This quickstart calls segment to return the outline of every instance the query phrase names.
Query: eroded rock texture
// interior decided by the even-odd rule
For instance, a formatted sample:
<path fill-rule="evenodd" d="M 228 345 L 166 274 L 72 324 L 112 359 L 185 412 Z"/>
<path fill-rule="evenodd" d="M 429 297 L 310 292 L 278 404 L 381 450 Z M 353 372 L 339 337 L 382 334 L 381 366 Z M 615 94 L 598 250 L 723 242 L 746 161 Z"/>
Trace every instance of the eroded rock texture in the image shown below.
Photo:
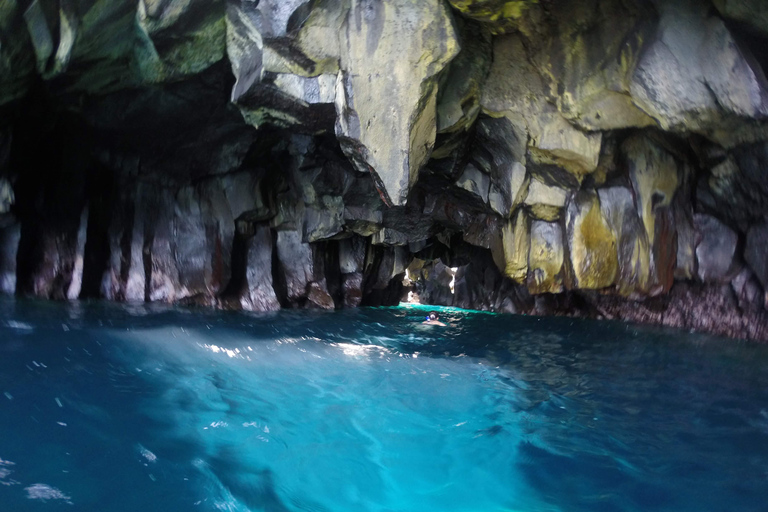
<path fill-rule="evenodd" d="M 397 303 L 409 289 L 423 302 L 525 314 L 576 314 L 652 322 L 768 341 L 768 179 L 767 11 L 762 1 L 678 0 L 260 0 L 10 0 L 0 3 L 0 292 L 56 299 L 99 298 L 120 301 L 157 301 L 265 311 L 284 307 L 333 308 Z"/>

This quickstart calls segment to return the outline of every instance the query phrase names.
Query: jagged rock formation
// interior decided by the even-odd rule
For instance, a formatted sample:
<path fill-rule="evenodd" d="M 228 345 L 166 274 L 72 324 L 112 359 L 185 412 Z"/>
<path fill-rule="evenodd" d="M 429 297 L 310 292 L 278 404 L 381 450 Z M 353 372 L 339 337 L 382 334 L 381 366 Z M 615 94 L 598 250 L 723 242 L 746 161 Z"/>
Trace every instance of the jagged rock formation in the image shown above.
<path fill-rule="evenodd" d="M 406 270 L 413 290 L 424 302 L 519 313 L 576 314 L 652 322 L 768 341 L 768 179 L 767 12 L 761 1 L 561 0 L 8 0 L 0 4 L 0 292 L 58 299 L 99 297 L 119 301 L 162 301 L 261 310 L 289 307 L 331 308 L 396 303 L 402 296 Z"/>

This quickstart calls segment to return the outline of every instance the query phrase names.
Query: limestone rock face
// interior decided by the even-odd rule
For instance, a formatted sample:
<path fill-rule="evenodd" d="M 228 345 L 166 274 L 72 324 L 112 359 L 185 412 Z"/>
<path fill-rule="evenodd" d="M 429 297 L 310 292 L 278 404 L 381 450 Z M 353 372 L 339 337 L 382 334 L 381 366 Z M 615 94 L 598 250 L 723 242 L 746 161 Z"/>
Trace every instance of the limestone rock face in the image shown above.
<path fill-rule="evenodd" d="M 518 29 L 520 21 L 529 10 L 537 7 L 537 0 L 449 0 L 452 6 L 464 15 L 488 24 L 495 33 L 499 34 Z"/>
<path fill-rule="evenodd" d="M 529 185 L 528 193 L 524 203 L 529 206 L 534 217 L 540 219 L 548 221 L 553 221 L 559 218 L 567 200 L 567 191 L 555 186 L 548 186 L 538 179 L 532 179 Z"/>
<path fill-rule="evenodd" d="M 484 109 L 495 116 L 507 116 L 520 134 L 518 138 L 530 138 L 528 149 L 535 163 L 560 165 L 579 178 L 594 171 L 597 167 L 601 143 L 601 133 L 585 133 L 570 124 L 557 109 L 546 101 L 546 86 L 542 77 L 529 60 L 522 39 L 518 34 L 494 38 L 494 60 L 484 90 L 481 102 Z"/>
<path fill-rule="evenodd" d="M 525 141 L 517 138 L 521 135 L 507 118 L 501 118 L 481 117 L 477 123 L 475 138 L 475 148 L 470 157 L 472 165 L 488 174 L 491 182 L 488 194 L 488 202 L 492 210 L 507 219 L 526 197 L 529 179 L 525 166 Z"/>
<path fill-rule="evenodd" d="M 618 244 L 618 260 L 619 270 L 617 280 L 617 291 L 624 296 L 642 295 L 650 290 L 651 276 L 651 258 L 652 254 L 648 237 L 634 203 L 632 191 L 624 187 L 610 187 L 598 190 L 601 210 Z"/>
<path fill-rule="evenodd" d="M 571 198 L 566 209 L 566 236 L 570 258 L 570 288 L 591 289 L 601 289 L 614 285 L 619 269 L 616 237 L 602 213 L 600 202 L 596 193 L 583 190 Z"/>
<path fill-rule="evenodd" d="M 756 136 L 755 127 L 742 126 L 734 128 L 733 117 L 765 119 L 768 108 L 768 83 L 759 65 L 739 45 L 719 18 L 709 17 L 706 4 L 682 1 L 661 4 L 661 17 L 655 41 L 648 46 L 636 69 L 630 89 L 634 101 L 666 130 L 699 132 L 725 146 L 732 146 L 741 142 L 747 142 Z"/>
<path fill-rule="evenodd" d="M 460 23 L 461 19 L 456 19 L 461 50 L 439 77 L 436 119 L 437 132 L 443 139 L 433 153 L 432 158 L 443 158 L 449 155 L 467 136 L 466 132 L 470 130 L 481 111 L 480 100 L 482 88 L 490 68 L 492 57 L 492 41 L 489 33 L 483 26 L 469 22 Z"/>
<path fill-rule="evenodd" d="M 101 298 L 118 301 L 149 301 L 266 311 L 281 308 L 332 308 L 397 304 L 410 291 L 422 301 L 503 312 L 627 318 L 767 340 L 768 98 L 765 6 L 753 0 L 8 0 L 0 3 L 0 292 L 54 299 Z"/>
<path fill-rule="evenodd" d="M 267 311 L 276 310 L 280 308 L 273 286 L 271 270 L 272 260 L 272 238 L 268 228 L 263 226 L 256 229 L 254 234 L 247 243 L 246 290 L 241 299 L 241 303 L 245 309 L 261 311 Z"/>
<path fill-rule="evenodd" d="M 500 235 L 492 248 L 494 261 L 503 274 L 517 282 L 522 284 L 528 275 L 528 255 L 530 248 L 530 226 L 531 222 L 524 210 L 520 209 L 511 220 L 502 224 Z"/>
<path fill-rule="evenodd" d="M 404 205 L 409 191 L 417 180 L 419 170 L 425 165 L 434 145 L 436 130 L 437 75 L 458 54 L 459 46 L 447 7 L 440 1 L 387 0 L 382 2 L 354 3 L 350 9 L 347 27 L 348 40 L 343 44 L 336 102 L 338 118 L 336 130 L 345 152 L 360 170 L 369 171 L 373 174 L 377 188 L 387 204 Z"/>
<path fill-rule="evenodd" d="M 764 33 L 768 33 L 768 6 L 759 0 L 713 0 L 713 4 L 724 17 L 744 23 L 748 24 Z"/>
<path fill-rule="evenodd" d="M 634 103 L 630 94 L 633 73 L 646 45 L 652 38 L 656 24 L 657 14 L 647 2 L 635 1 L 603 0 L 599 2 L 559 2 L 542 28 L 548 35 L 540 42 L 534 43 L 530 58 L 544 78 L 549 96 L 555 101 L 561 114 L 579 127 L 591 131 L 650 126 L 655 121 Z"/>
<path fill-rule="evenodd" d="M 674 216 L 672 205 L 680 180 L 678 165 L 674 157 L 646 137 L 634 137 L 626 140 L 622 146 L 629 172 L 629 177 L 637 203 L 638 212 L 643 224 L 651 251 L 651 283 L 655 288 L 653 294 L 668 290 L 672 285 L 676 266 L 677 242 Z"/>
<path fill-rule="evenodd" d="M 694 218 L 697 232 L 700 240 L 696 248 L 696 253 L 698 265 L 698 278 L 706 282 L 729 282 L 734 276 L 732 275 L 738 240 L 737 234 L 715 218 L 708 215 L 698 214 Z"/>

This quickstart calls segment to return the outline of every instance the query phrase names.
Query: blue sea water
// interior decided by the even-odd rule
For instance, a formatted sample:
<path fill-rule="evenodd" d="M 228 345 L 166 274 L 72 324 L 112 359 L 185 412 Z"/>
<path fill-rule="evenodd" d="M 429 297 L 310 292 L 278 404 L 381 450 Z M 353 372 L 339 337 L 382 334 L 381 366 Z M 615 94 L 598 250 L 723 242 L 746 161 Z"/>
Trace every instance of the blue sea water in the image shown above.
<path fill-rule="evenodd" d="M 441 309 L 446 328 L 421 325 L 426 309 L 415 307 L 365 309 L 337 312 L 286 311 L 268 315 L 84 303 L 64 304 L 0 301 L 0 511 L 305 511 L 630 512 L 768 511 L 768 347 L 674 331 L 560 318 L 521 317 Z"/>

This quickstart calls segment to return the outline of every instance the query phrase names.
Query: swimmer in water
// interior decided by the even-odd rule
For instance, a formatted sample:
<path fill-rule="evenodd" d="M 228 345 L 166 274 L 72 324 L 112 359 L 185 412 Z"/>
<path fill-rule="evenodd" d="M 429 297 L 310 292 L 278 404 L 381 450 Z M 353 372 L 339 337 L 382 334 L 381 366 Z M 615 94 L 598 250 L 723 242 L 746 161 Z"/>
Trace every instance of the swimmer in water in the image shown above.
<path fill-rule="evenodd" d="M 423 324 L 430 325 L 445 326 L 447 325 L 439 321 L 439 318 L 436 312 L 430 312 Z"/>

